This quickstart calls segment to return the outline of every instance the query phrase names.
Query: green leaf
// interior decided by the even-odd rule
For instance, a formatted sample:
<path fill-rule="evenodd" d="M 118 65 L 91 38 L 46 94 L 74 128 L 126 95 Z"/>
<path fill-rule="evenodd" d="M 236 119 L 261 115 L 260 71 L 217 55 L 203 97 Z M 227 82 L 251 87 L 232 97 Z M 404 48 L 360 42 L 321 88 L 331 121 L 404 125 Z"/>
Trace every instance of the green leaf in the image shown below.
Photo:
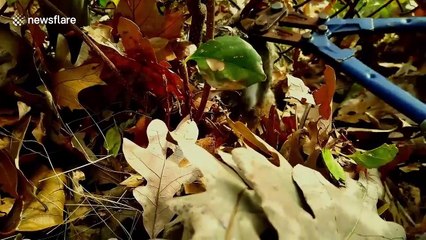
<path fill-rule="evenodd" d="M 102 7 L 106 7 L 106 6 L 109 1 L 110 0 L 99 0 L 99 5 Z"/>
<path fill-rule="evenodd" d="M 266 76 L 263 70 L 261 57 L 249 43 L 236 36 L 223 36 L 214 39 L 202 44 L 193 55 L 189 56 L 188 60 L 195 60 L 197 63 L 201 74 L 210 85 L 220 90 L 238 90 L 243 89 L 251 85 L 265 80 Z"/>
<path fill-rule="evenodd" d="M 353 154 L 348 156 L 349 157 L 359 164 L 367 168 L 378 168 L 388 163 L 393 160 L 398 152 L 398 149 L 395 144 L 384 144 L 379 147 L 371 150 L 365 151 L 358 151 Z"/>
<path fill-rule="evenodd" d="M 106 7 L 108 3 L 112 2 L 116 5 L 114 6 L 117 6 L 120 0 L 99 0 L 99 5 L 102 7 Z"/>
<path fill-rule="evenodd" d="M 109 129 L 106 134 L 106 141 L 104 142 L 104 146 L 108 151 L 111 154 L 115 157 L 117 156 L 121 146 L 122 140 L 119 128 L 115 125 L 115 126 Z"/>
<path fill-rule="evenodd" d="M 322 149 L 322 156 L 326 166 L 335 180 L 344 182 L 346 179 L 346 175 L 343 168 L 341 166 L 334 158 L 332 154 L 330 149 Z"/>
<path fill-rule="evenodd" d="M 9 6 L 10 6 L 14 4 L 17 0 L 7 0 L 8 7 Z"/>

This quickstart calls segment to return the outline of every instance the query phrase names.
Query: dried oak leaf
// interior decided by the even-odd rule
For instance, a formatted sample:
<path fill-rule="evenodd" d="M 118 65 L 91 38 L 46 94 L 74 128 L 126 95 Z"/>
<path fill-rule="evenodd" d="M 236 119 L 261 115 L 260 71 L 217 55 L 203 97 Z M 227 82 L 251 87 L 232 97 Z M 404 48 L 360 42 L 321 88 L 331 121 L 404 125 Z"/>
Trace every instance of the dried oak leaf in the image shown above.
<path fill-rule="evenodd" d="M 207 191 L 200 193 L 182 197 L 174 198 L 168 202 L 174 211 L 179 214 L 184 225 L 184 231 L 183 235 L 190 239 L 209 239 L 213 236 L 217 239 L 260 239 L 260 234 L 265 228 L 266 221 L 262 211 L 257 204 L 258 200 L 257 196 L 233 170 L 217 159 L 206 150 L 194 143 L 186 141 L 178 141 L 178 144 L 182 149 L 184 155 L 189 161 L 200 169 L 205 177 Z"/>
<path fill-rule="evenodd" d="M 149 125 L 147 129 L 147 134 L 149 141 L 148 147 L 144 148 L 140 147 L 126 138 L 123 141 L 123 152 L 128 164 L 146 179 L 148 185 L 136 187 L 132 192 L 136 200 L 142 205 L 144 210 L 143 215 L 144 226 L 151 238 L 156 238 L 163 229 L 166 224 L 171 220 L 174 214 L 167 203 L 179 190 L 182 184 L 194 181 L 200 176 L 199 171 L 190 166 L 186 167 L 180 167 L 179 163 L 183 158 L 182 152 L 176 148 L 173 154 L 167 157 L 167 150 L 172 144 L 167 141 L 168 129 L 164 122 L 157 120 L 153 120 Z"/>
<path fill-rule="evenodd" d="M 68 107 L 72 110 L 79 109 L 83 109 L 83 106 L 79 103 L 78 99 L 78 95 L 81 90 L 97 85 L 106 85 L 100 78 L 100 74 L 102 69 L 102 65 L 98 64 L 87 64 L 79 67 L 68 69 L 53 74 L 52 79 L 53 83 L 53 87 L 52 91 L 55 102 L 61 107 Z"/>

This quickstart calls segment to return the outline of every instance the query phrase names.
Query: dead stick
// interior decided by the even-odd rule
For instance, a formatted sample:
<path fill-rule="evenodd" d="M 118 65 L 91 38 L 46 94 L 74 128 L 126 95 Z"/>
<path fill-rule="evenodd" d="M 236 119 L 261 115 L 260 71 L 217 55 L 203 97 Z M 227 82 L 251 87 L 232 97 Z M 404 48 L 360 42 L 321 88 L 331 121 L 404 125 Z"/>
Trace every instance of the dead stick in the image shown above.
<path fill-rule="evenodd" d="M 214 33 L 215 23 L 214 19 L 215 15 L 215 0 L 207 0 L 206 8 L 207 10 L 206 29 L 206 39 L 209 40 L 214 38 Z"/>
<path fill-rule="evenodd" d="M 207 7 L 206 5 L 207 10 L 206 29 L 207 30 L 206 35 L 206 41 L 210 40 L 214 38 L 214 29 L 215 25 L 214 21 L 215 11 L 215 0 L 207 0 Z M 196 122 L 200 121 L 202 117 L 210 94 L 211 86 L 206 82 L 203 89 L 203 92 L 200 104 L 197 112 L 195 118 L 195 122 Z"/>
<path fill-rule="evenodd" d="M 205 19 L 205 14 L 202 9 L 202 7 L 201 0 L 186 0 L 187 4 L 188 10 L 191 15 L 192 18 L 190 27 L 189 38 L 190 41 L 197 46 L 201 43 L 202 35 L 202 30 Z"/>

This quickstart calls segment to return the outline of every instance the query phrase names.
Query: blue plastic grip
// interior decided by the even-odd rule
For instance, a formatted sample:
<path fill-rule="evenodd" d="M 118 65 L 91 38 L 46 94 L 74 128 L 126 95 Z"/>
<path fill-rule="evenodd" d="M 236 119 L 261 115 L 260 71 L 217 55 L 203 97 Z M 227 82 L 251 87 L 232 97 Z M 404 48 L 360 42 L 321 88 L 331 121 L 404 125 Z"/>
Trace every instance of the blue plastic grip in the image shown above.
<path fill-rule="evenodd" d="M 328 26 L 329 31 L 329 35 L 340 34 L 355 34 L 364 32 L 385 33 L 395 32 L 414 31 L 418 32 L 423 30 L 424 32 L 426 29 L 426 17 L 409 17 L 407 18 L 390 18 L 372 19 L 374 18 L 344 19 L 334 18 L 330 19 L 326 22 L 324 24 Z"/>
<path fill-rule="evenodd" d="M 314 33 L 310 39 L 304 45 L 309 51 L 321 54 L 332 66 L 350 76 L 374 94 L 405 115 L 417 123 L 422 124 L 426 119 L 426 104 L 425 104 L 407 92 L 403 90 L 391 82 L 386 78 L 363 63 L 354 57 L 353 51 L 349 49 L 341 49 L 329 40 L 326 34 Z"/>

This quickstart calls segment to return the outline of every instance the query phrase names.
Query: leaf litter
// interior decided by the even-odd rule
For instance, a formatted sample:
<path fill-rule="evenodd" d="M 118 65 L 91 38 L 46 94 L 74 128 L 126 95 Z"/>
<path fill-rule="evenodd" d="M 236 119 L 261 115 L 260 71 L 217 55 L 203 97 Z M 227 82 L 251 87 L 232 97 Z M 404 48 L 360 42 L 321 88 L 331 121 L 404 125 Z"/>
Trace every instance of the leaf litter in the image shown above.
<path fill-rule="evenodd" d="M 47 236 L 66 236 L 70 239 L 141 239 L 156 238 L 181 239 L 363 239 L 367 237 L 375 239 L 411 239 L 424 233 L 424 186 L 419 183 L 424 172 L 425 142 L 416 125 L 367 91 L 313 57 L 291 49 L 277 55 L 272 90 L 277 101 L 254 114 L 243 111 L 239 91 L 233 91 L 265 80 L 258 55 L 237 37 L 216 38 L 238 54 L 226 59 L 227 53 L 204 43 L 196 49 L 185 37 L 195 34 L 187 31 L 198 21 L 183 2 L 169 3 L 151 0 L 99 1 L 102 7 L 116 7 L 115 11 L 95 7 L 95 14 L 111 16 L 83 28 L 91 40 L 84 43 L 76 64 L 69 63 L 69 44 L 59 35 L 55 54 L 45 47 L 45 37 L 53 34 L 38 25 L 30 25 L 22 36 L 7 22 L 0 25 L 0 34 L 6 38 L 0 49 L 7 49 L 4 59 L 12 61 L 0 69 L 0 168 L 4 170 L 0 180 L 0 237 L 23 236 L 36 239 Z M 421 79 L 424 75 L 421 51 L 414 49 L 416 38 L 403 35 L 368 40 L 377 56 L 372 59 L 390 79 L 424 101 Z M 351 11 L 338 12 L 342 5 L 337 1 L 310 1 L 299 9 L 309 15 L 322 11 L 343 16 Z M 203 85 L 206 80 L 224 87 L 228 94 L 211 91 L 201 117 L 193 119 L 203 99 Z M 237 10 L 228 3 L 220 0 L 217 4 L 217 21 L 224 24 Z M 347 37 L 338 44 L 358 49 L 363 37 Z M 399 6 L 392 2 L 389 7 L 377 13 L 381 16 L 396 16 Z M 357 13 L 366 17 L 377 3 L 367 1 Z M 243 55 L 253 59 L 249 68 L 239 59 Z M 198 57 L 198 68 L 185 60 Z M 5 14 L 22 11 L 9 6 Z M 421 5 L 413 14 L 423 16 Z M 241 80 L 236 88 L 229 80 Z M 33 56 L 30 62 L 21 56 Z M 408 7 L 404 0 L 400 6 Z"/>

